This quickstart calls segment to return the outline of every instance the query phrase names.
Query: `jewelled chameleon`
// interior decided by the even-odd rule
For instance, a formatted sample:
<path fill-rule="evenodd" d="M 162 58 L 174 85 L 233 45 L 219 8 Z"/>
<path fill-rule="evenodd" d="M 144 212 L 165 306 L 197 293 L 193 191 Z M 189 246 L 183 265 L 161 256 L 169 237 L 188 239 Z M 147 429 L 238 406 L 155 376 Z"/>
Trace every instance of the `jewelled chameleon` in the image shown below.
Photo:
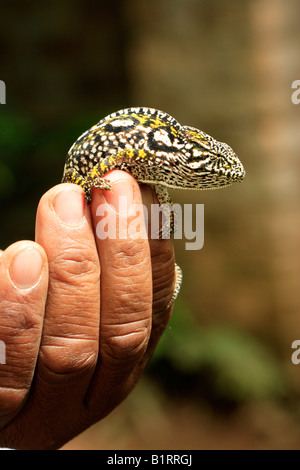
<path fill-rule="evenodd" d="M 62 182 L 70 182 L 79 185 L 84 189 L 87 203 L 91 203 L 91 191 L 92 187 L 108 190 L 111 186 L 108 179 L 101 178 L 112 169 L 120 169 L 129 172 L 138 182 L 152 185 L 157 195 L 159 203 L 172 204 L 169 197 L 167 188 L 182 189 L 196 189 L 200 190 L 220 188 L 243 180 L 245 173 L 242 163 L 231 148 L 225 143 L 219 142 L 204 132 L 192 127 L 180 125 L 173 117 L 159 110 L 143 107 L 135 107 L 115 112 L 104 118 L 81 135 L 69 150 L 64 169 Z M 174 301 L 177 296 L 181 286 L 182 274 L 180 268 L 176 264 L 176 280 L 174 292 L 169 305 Z"/>

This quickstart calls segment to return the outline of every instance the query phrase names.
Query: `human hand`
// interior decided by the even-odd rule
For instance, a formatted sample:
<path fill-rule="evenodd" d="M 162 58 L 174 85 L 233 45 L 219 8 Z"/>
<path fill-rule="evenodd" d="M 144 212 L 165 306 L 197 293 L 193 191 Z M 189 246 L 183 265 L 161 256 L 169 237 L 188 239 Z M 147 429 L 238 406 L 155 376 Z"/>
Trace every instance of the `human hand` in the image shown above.
<path fill-rule="evenodd" d="M 36 242 L 20 241 L 7 248 L 0 257 L 0 339 L 6 344 L 6 364 L 0 364 L 0 446 L 22 449 L 56 449 L 87 428 L 107 415 L 128 395 L 140 376 L 153 352 L 171 314 L 171 308 L 167 308 L 174 287 L 174 252 L 171 240 L 125 239 L 100 239 L 94 234 L 100 219 L 96 214 L 98 205 L 108 202 L 117 208 L 118 195 L 126 195 L 129 201 L 138 204 L 142 203 L 141 188 L 145 205 L 157 202 L 151 187 L 140 187 L 128 173 L 115 170 L 108 175 L 113 185 L 113 191 L 94 190 L 91 207 L 85 204 L 83 190 L 76 185 L 62 184 L 51 189 L 41 198 L 36 217 Z M 106 221 L 115 218 L 115 213 L 108 205 Z M 124 213 L 116 215 L 118 224 L 126 217 Z M 140 212 L 137 219 L 144 229 L 144 219 Z"/>

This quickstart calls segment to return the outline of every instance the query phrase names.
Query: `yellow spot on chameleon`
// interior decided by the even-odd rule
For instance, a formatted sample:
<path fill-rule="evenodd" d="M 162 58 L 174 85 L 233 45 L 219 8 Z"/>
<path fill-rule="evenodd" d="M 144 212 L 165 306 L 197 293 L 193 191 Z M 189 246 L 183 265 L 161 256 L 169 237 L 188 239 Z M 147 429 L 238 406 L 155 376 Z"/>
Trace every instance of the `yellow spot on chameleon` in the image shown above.
<path fill-rule="evenodd" d="M 109 157 L 109 164 L 112 165 L 113 165 L 114 161 L 115 163 L 116 157 L 112 155 L 112 156 Z"/>
<path fill-rule="evenodd" d="M 126 156 L 129 158 L 133 158 L 135 155 L 135 153 L 133 149 L 127 149 L 126 152 Z"/>
<path fill-rule="evenodd" d="M 135 114 L 132 114 L 132 117 L 138 120 L 141 125 L 143 125 L 149 121 L 149 116 L 145 116 L 137 114 L 133 113 Z"/>
<path fill-rule="evenodd" d="M 101 172 L 102 172 L 104 173 L 107 167 L 107 166 L 104 162 L 103 160 L 101 163 L 100 161 L 100 166 Z M 95 173 L 93 168 L 92 172 L 92 176 L 94 172 L 96 175 L 96 171 Z"/>
<path fill-rule="evenodd" d="M 204 134 L 200 131 L 194 131 L 188 130 L 189 135 L 192 135 L 190 136 L 197 140 L 207 141 L 208 140 L 206 135 Z"/>
<path fill-rule="evenodd" d="M 144 150 L 140 149 L 138 152 L 138 156 L 141 158 L 145 158 L 147 155 L 147 154 Z"/>
<path fill-rule="evenodd" d="M 170 130 L 171 132 L 174 136 L 175 138 L 178 134 L 178 131 L 172 126 L 170 126 Z"/>

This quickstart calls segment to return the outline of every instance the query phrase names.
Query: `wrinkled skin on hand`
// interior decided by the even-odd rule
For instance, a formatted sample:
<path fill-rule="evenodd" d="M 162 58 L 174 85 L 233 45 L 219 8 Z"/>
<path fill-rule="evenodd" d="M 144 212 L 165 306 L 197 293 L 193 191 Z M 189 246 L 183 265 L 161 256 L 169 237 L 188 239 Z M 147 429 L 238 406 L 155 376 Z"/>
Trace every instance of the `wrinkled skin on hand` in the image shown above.
<path fill-rule="evenodd" d="M 172 308 L 167 308 L 174 286 L 174 252 L 171 240 L 125 239 L 99 239 L 96 235 L 96 228 L 101 216 L 97 215 L 97 206 L 107 204 L 107 217 L 116 217 L 118 195 L 127 195 L 132 204 L 144 202 L 148 205 L 157 201 L 150 187 L 141 188 L 127 172 L 115 171 L 108 175 L 113 184 L 113 191 L 93 190 L 92 205 L 86 206 L 83 190 L 74 184 L 61 184 L 51 189 L 42 197 L 37 212 L 35 241 L 20 241 L 7 248 L 0 257 L 0 339 L 6 344 L 6 364 L 0 364 L 0 446 L 21 449 L 56 449 L 111 412 L 130 392 L 140 376 L 169 320 Z M 144 223 L 143 215 L 139 214 L 141 227 Z M 125 215 L 117 214 L 118 222 Z"/>

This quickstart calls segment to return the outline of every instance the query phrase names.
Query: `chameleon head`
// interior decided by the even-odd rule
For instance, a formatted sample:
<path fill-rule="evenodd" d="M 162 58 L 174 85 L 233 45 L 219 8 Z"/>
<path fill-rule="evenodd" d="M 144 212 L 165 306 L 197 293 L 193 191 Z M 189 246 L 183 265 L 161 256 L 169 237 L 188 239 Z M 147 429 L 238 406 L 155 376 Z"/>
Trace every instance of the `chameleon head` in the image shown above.
<path fill-rule="evenodd" d="M 219 142 L 204 132 L 187 126 L 183 126 L 183 131 L 187 140 L 186 149 L 186 165 L 191 171 L 189 178 L 190 182 L 194 188 L 203 189 L 211 189 L 226 186 L 238 181 L 242 181 L 245 176 L 245 171 L 241 162 L 235 153 L 228 144 Z"/>

